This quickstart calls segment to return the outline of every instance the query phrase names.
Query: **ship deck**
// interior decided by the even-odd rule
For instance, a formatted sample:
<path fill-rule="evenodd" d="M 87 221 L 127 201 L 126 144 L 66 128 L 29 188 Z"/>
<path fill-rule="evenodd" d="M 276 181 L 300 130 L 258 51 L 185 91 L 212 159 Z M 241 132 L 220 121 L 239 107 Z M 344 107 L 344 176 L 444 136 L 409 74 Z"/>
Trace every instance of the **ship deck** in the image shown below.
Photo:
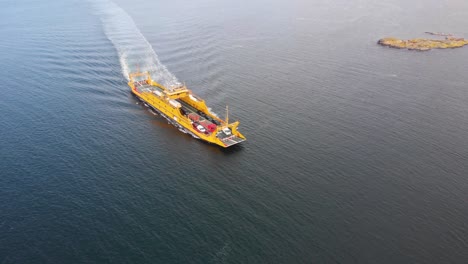
<path fill-rule="evenodd" d="M 163 92 L 164 91 L 160 88 L 159 87 L 146 84 L 144 85 L 140 85 L 135 87 L 136 91 L 140 93 L 146 92 L 150 92 L 157 91 Z"/>
<path fill-rule="evenodd" d="M 200 111 L 194 107 L 184 101 L 180 99 L 177 99 L 178 102 L 181 103 L 183 110 L 186 111 L 187 115 L 189 113 L 195 113 L 199 115 L 205 119 L 219 126 L 221 124 L 219 121 L 212 118 L 207 115 L 201 111 Z"/>
<path fill-rule="evenodd" d="M 181 99 L 176 99 L 181 105 L 182 110 L 184 111 L 186 115 L 192 113 L 196 113 L 201 117 L 200 121 L 207 120 L 219 126 L 221 123 L 217 120 L 209 116 L 203 112 L 197 109 Z M 216 136 L 228 147 L 239 143 L 245 141 L 245 139 L 238 137 L 234 135 L 227 135 L 220 131 Z M 139 93 L 146 93 L 144 92 L 152 93 L 155 91 L 164 92 L 160 87 L 145 84 L 143 85 L 139 85 L 135 87 L 136 91 Z"/>
<path fill-rule="evenodd" d="M 228 147 L 242 142 L 246 140 L 235 136 L 232 136 L 224 139 L 221 139 L 227 146 Z"/>

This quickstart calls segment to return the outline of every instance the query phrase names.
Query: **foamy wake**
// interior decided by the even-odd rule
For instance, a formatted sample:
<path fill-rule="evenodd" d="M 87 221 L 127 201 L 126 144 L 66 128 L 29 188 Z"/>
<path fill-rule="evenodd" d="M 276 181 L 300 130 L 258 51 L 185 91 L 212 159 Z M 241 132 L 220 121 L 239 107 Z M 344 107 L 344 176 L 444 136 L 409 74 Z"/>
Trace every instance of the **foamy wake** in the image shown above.
<path fill-rule="evenodd" d="M 118 52 L 123 75 L 128 79 L 129 73 L 134 72 L 138 70 L 143 71 L 149 71 L 153 79 L 165 86 L 180 85 L 180 83 L 177 79 L 159 60 L 157 55 L 150 44 L 139 30 L 131 17 L 121 8 L 110 0 L 91 0 L 89 1 L 95 12 L 101 19 L 106 36 L 111 41 Z"/>

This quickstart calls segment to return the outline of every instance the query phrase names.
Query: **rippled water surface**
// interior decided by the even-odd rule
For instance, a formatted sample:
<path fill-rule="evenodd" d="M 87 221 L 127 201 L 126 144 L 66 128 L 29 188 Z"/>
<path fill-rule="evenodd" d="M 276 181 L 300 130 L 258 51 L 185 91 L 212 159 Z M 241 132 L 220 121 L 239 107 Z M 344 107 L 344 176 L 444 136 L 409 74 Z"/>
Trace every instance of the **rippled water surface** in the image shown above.
<path fill-rule="evenodd" d="M 424 31 L 441 31 L 468 38 L 468 1 L 440 1 L 300 0 L 244 1 L 216 0 L 178 1 L 79 0 L 23 1 L 3 0 L 0 11 L 0 70 L 2 95 L 0 101 L 0 263 L 466 263 L 468 256 L 468 128 L 468 48 L 415 52 L 379 47 L 375 41 L 384 36 L 424 37 Z M 233 120 L 241 120 L 240 130 L 249 140 L 227 151 L 185 135 L 139 103 L 126 87 L 127 73 L 136 69 L 150 70 L 154 78 L 166 84 L 184 82 L 222 117 L 227 103 Z"/>

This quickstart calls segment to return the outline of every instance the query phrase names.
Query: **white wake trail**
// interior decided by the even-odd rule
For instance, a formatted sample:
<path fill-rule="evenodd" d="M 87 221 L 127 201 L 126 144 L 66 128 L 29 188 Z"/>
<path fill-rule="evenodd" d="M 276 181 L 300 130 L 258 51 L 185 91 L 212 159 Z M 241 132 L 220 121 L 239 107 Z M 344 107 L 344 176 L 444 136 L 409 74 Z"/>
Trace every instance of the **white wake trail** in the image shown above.
<path fill-rule="evenodd" d="M 159 60 L 157 55 L 150 44 L 139 30 L 133 20 L 125 11 L 112 1 L 108 0 L 92 0 L 90 3 L 96 13 L 101 19 L 106 36 L 111 41 L 118 52 L 123 75 L 128 79 L 129 73 L 139 70 L 143 72 L 149 71 L 153 79 L 158 82 L 167 87 L 172 86 L 179 86 L 180 82 L 177 79 Z"/>

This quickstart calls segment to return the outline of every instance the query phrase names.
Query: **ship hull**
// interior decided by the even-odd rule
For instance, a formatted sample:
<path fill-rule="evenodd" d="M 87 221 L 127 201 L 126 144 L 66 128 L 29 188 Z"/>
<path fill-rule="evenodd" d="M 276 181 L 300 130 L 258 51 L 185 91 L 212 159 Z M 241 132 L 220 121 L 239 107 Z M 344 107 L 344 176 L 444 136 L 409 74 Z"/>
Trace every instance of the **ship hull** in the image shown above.
<path fill-rule="evenodd" d="M 153 111 L 154 111 L 159 115 L 166 119 L 168 122 L 169 123 L 175 127 L 180 131 L 184 133 L 189 134 L 193 137 L 197 139 L 201 139 L 198 136 L 184 128 L 184 127 L 170 118 L 162 112 L 157 108 L 152 105 L 148 102 L 146 101 L 135 93 L 132 93 L 136 98 L 142 102 Z"/>
<path fill-rule="evenodd" d="M 166 119 L 183 133 L 187 133 L 198 139 L 226 148 L 245 141 L 245 137 L 241 133 L 237 131 L 238 122 L 230 124 L 218 118 L 209 112 L 208 108 L 202 100 L 192 95 L 191 91 L 184 87 L 174 90 L 169 90 L 148 78 L 147 80 L 136 82 L 132 80 L 129 83 L 132 93 L 140 100 Z M 197 120 L 191 119 L 195 116 L 199 117 Z"/>

